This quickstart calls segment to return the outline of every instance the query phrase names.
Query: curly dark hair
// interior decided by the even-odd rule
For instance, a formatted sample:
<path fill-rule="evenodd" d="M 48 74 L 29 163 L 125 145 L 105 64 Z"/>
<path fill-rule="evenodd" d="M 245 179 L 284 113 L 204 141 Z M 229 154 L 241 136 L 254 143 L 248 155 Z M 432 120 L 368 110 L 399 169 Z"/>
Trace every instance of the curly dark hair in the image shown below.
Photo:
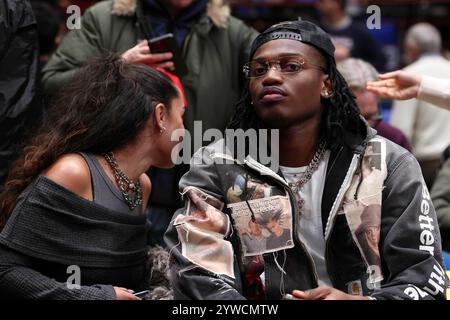
<path fill-rule="evenodd" d="M 179 92 L 168 76 L 145 65 L 131 64 L 124 61 L 117 54 L 105 53 L 101 56 L 93 59 L 77 72 L 50 110 L 48 118 L 29 145 L 25 147 L 21 155 L 13 164 L 3 191 L 0 196 L 0 229 L 2 229 L 15 206 L 19 195 L 38 175 L 56 161 L 62 154 L 81 152 L 90 152 L 96 154 L 102 154 L 122 146 L 133 140 L 143 128 L 158 103 L 163 103 L 170 110 L 172 100 L 179 96 Z"/>

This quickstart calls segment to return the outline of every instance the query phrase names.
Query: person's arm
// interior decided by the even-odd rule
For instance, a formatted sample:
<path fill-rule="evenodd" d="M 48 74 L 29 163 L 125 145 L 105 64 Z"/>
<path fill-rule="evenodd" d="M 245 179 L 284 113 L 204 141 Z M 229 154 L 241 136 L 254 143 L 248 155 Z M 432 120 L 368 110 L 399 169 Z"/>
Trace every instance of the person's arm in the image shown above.
<path fill-rule="evenodd" d="M 82 286 L 78 289 L 72 288 L 71 290 L 66 283 L 62 283 L 50 278 L 35 270 L 34 267 L 40 263 L 37 260 L 12 250 L 0 245 L 0 298 L 5 299 L 36 299 L 99 300 L 116 300 L 116 295 L 114 287 L 110 285 L 104 285 Z"/>
<path fill-rule="evenodd" d="M 422 76 L 422 80 L 419 88 L 417 98 L 424 101 L 443 108 L 449 110 L 450 110 L 450 81 L 446 79 L 442 79 L 426 76 Z"/>
<path fill-rule="evenodd" d="M 384 281 L 380 289 L 375 290 L 371 297 L 377 299 L 445 299 L 445 293 L 448 283 L 443 266 L 441 250 L 441 239 L 436 215 L 431 198 L 422 176 L 419 164 L 411 153 L 406 153 L 396 160 L 388 175 L 383 192 L 383 199 L 381 225 L 380 240 L 379 248 L 384 275 Z"/>
<path fill-rule="evenodd" d="M 177 210 L 164 238 L 171 256 L 170 273 L 176 299 L 215 300 L 239 300 L 244 298 L 239 291 L 238 271 L 234 269 L 234 249 L 227 237 L 231 231 L 230 221 L 226 214 L 221 211 L 223 206 L 220 185 L 214 163 L 207 151 L 203 147 L 194 156 L 191 162 L 190 170 L 180 181 L 180 189 L 185 200 L 185 208 Z"/>
<path fill-rule="evenodd" d="M 248 26 L 243 22 L 239 20 L 240 25 L 239 30 L 238 41 L 240 49 L 239 57 L 241 66 L 247 62 L 249 58 L 251 47 L 253 40 L 257 37 L 259 33 L 254 29 Z"/>
<path fill-rule="evenodd" d="M 440 230 L 441 232 L 443 249 L 450 252 L 450 158 L 444 164 L 442 168 L 438 174 L 434 183 L 431 192 L 431 196 L 435 207 Z"/>
<path fill-rule="evenodd" d="M 430 103 L 448 110 L 450 110 L 450 81 L 446 79 L 442 79 L 426 76 L 414 75 L 402 70 L 399 70 L 379 75 L 380 81 L 369 82 L 367 85 L 367 89 L 382 97 L 391 99 L 404 100 L 416 98 L 423 101 Z"/>
<path fill-rule="evenodd" d="M 325 285 L 312 289 L 303 291 L 299 290 L 294 290 L 291 294 L 287 294 L 284 299 L 291 300 L 296 300 L 294 299 L 301 300 L 367 300 L 371 299 L 367 296 L 351 295 L 339 290 L 332 287 L 326 286 Z"/>
<path fill-rule="evenodd" d="M 421 76 L 412 74 L 402 70 L 395 71 L 379 75 L 379 81 L 369 82 L 367 85 L 367 90 L 375 93 L 381 97 L 386 98 L 400 100 L 406 100 L 410 99 L 417 98 L 420 84 L 421 80 Z"/>
<path fill-rule="evenodd" d="M 243 74 L 242 69 L 243 65 L 249 61 L 249 57 L 252 43 L 254 39 L 260 34 L 254 29 L 248 26 L 244 22 L 240 21 L 238 23 L 238 33 L 237 37 L 239 46 L 239 68 L 238 72 L 239 78 L 239 86 L 240 90 L 242 90 L 244 83 L 245 78 Z"/>

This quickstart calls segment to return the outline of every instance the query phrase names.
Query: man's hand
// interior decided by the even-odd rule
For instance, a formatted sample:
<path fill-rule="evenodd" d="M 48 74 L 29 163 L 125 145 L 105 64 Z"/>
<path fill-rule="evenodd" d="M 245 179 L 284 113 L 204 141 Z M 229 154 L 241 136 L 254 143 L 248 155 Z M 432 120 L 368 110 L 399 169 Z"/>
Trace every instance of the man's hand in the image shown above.
<path fill-rule="evenodd" d="M 387 98 L 402 100 L 412 99 L 417 97 L 421 81 L 421 76 L 415 75 L 410 74 L 404 71 L 399 70 L 397 71 L 391 72 L 384 74 L 379 75 L 380 81 L 370 82 L 367 85 L 367 90 L 371 91 L 382 97 Z"/>
<path fill-rule="evenodd" d="M 152 54 L 149 47 L 148 42 L 144 40 L 142 41 L 134 47 L 123 53 L 121 57 L 126 61 L 132 63 L 136 63 L 145 64 L 151 66 L 151 67 L 172 68 L 174 64 L 172 61 L 167 61 L 173 58 L 173 54 L 171 52 Z"/>
<path fill-rule="evenodd" d="M 114 288 L 116 295 L 116 300 L 141 300 L 140 298 L 136 297 L 133 293 L 133 291 L 125 288 L 119 287 L 114 287 Z"/>
<path fill-rule="evenodd" d="M 303 300 L 368 300 L 368 297 L 363 296 L 359 296 L 347 294 L 341 291 L 331 287 L 326 286 L 322 286 L 317 288 L 305 291 L 295 290 L 291 293 L 296 299 Z"/>

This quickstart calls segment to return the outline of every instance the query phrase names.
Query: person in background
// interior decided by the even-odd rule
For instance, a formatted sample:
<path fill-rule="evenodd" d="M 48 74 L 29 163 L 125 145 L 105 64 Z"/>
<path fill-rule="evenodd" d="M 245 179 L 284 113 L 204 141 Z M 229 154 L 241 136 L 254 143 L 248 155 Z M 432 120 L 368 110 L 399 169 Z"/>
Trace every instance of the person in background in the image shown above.
<path fill-rule="evenodd" d="M 354 21 L 346 12 L 347 0 L 318 0 L 315 4 L 319 14 L 321 26 L 327 33 L 329 33 L 336 48 L 335 57 L 337 61 L 350 57 L 359 58 L 369 62 L 378 70 L 384 70 L 386 61 L 381 45 L 369 32 L 367 28 L 364 24 Z"/>
<path fill-rule="evenodd" d="M 379 135 L 386 138 L 411 151 L 411 146 L 408 140 L 400 130 L 390 125 L 382 120 L 379 112 L 378 101 L 376 94 L 367 90 L 366 87 L 368 82 L 375 81 L 378 77 L 378 73 L 372 65 L 360 59 L 348 58 L 337 63 L 337 67 L 339 71 L 345 79 L 352 92 L 356 96 L 356 101 L 363 117 L 367 120 L 370 126 L 375 129 Z"/>
<path fill-rule="evenodd" d="M 57 10 L 47 2 L 32 0 L 30 3 L 36 19 L 39 44 L 39 76 L 41 71 L 60 42 L 60 25 L 62 22 L 59 14 Z"/>
<path fill-rule="evenodd" d="M 435 213 L 417 161 L 411 153 L 387 139 L 377 136 L 360 115 L 359 109 L 344 79 L 336 68 L 333 45 L 329 36 L 321 29 L 308 21 L 287 21 L 272 26 L 254 40 L 249 61 L 244 68 L 248 81 L 229 128 L 236 130 L 276 129 L 279 133 L 279 143 L 271 147 L 279 154 L 279 166 L 272 170 L 257 157 L 264 145 L 251 142 L 238 146 L 223 139 L 201 149 L 194 155 L 189 172 L 180 180 L 180 189 L 186 202 L 185 208 L 178 210 L 165 236 L 171 255 L 171 277 L 176 299 L 277 299 L 290 298 L 318 300 L 407 299 L 444 299 L 448 281 L 443 270 L 440 237 Z M 259 217 L 268 217 L 280 208 L 283 213 L 283 227 L 292 230 L 289 239 L 280 246 L 257 253 L 247 253 L 242 243 L 243 230 L 247 230 L 248 218 L 258 221 Z M 246 185 L 251 178 L 256 183 L 270 187 L 270 193 L 249 194 Z M 243 177 L 240 196 L 231 195 L 229 191 L 239 178 Z M 370 232 L 365 239 L 358 239 L 356 233 L 369 227 Z M 232 151 L 237 147 L 250 151 L 240 155 Z M 252 257 L 259 258 L 257 266 L 249 268 L 247 263 L 255 263 Z M 371 246 L 363 246 L 358 242 L 368 240 Z M 209 209 L 195 210 L 195 216 L 190 213 L 203 205 Z"/>
<path fill-rule="evenodd" d="M 87 10 L 82 18 L 81 29 L 70 32 L 63 40 L 61 44 L 44 69 L 43 80 L 45 91 L 49 94 L 58 92 L 60 88 L 69 83 L 74 73 L 88 58 L 99 55 L 105 49 L 118 53 L 128 62 L 139 63 L 166 68 L 173 68 L 172 52 L 151 53 L 147 40 L 169 33 L 173 34 L 189 72 L 181 79 L 185 90 L 189 107 L 184 117 L 185 127 L 194 140 L 194 121 L 201 121 L 203 131 L 212 128 L 223 130 L 233 113 L 233 106 L 238 100 L 243 82 L 243 78 L 240 71 L 247 58 L 251 42 L 258 33 L 238 19 L 230 15 L 230 7 L 222 0 L 109 0 L 102 1 Z M 176 183 L 189 166 L 185 164 L 170 170 L 152 169 L 150 175 L 153 181 L 158 182 L 159 187 L 153 190 L 150 201 L 149 214 L 154 230 L 153 235 L 155 242 L 163 244 L 162 237 L 175 210 L 182 205 Z"/>
<path fill-rule="evenodd" d="M 401 101 L 395 101 L 392 107 L 391 118 L 391 124 L 401 130 L 409 140 L 412 146 L 412 152 L 418 160 L 421 166 L 427 185 L 431 188 L 438 168 L 441 162 L 441 155 L 444 150 L 450 143 L 450 113 L 427 102 L 415 99 Z M 424 75 L 439 78 L 448 78 L 450 75 L 450 62 L 441 55 L 441 37 L 439 31 L 433 26 L 427 23 L 419 23 L 409 28 L 404 41 L 406 59 L 410 64 L 404 70 L 409 73 L 416 75 Z"/>
<path fill-rule="evenodd" d="M 145 173 L 151 166 L 172 167 L 171 151 L 177 142 L 171 141 L 171 132 L 184 129 L 182 118 L 185 108 L 181 91 L 166 75 L 146 66 L 127 63 L 113 53 L 90 61 L 75 74 L 61 96 L 59 101 L 50 111 L 49 119 L 13 165 L 4 191 L 0 196 L 0 298 L 17 299 L 102 299 L 135 300 L 132 291 L 150 289 L 156 276 L 147 266 L 148 244 L 148 222 L 144 211 L 150 195 L 151 181 Z M 157 256 L 160 264 L 164 255 Z"/>
<path fill-rule="evenodd" d="M 411 74 L 411 73 L 401 70 L 397 70 L 389 73 L 379 75 L 380 80 L 367 83 L 367 90 L 373 92 L 381 97 L 386 98 L 400 100 L 407 100 L 415 98 L 422 101 L 426 102 L 445 109 L 450 110 L 450 80 L 443 78 L 437 78 L 424 75 Z"/>
<path fill-rule="evenodd" d="M 31 6 L 27 0 L 0 0 L 0 132 L 0 191 L 2 190 L 11 164 L 18 155 L 22 146 L 30 135 L 33 128 L 39 124 L 42 112 L 39 94 L 37 93 L 38 59 L 39 55 L 37 25 Z"/>
<path fill-rule="evenodd" d="M 443 163 L 436 177 L 436 179 L 430 193 L 433 203 L 435 207 L 442 239 L 442 246 L 443 250 L 450 252 L 450 146 L 448 146 L 443 154 Z M 447 265 L 447 269 L 449 269 L 450 265 Z"/>

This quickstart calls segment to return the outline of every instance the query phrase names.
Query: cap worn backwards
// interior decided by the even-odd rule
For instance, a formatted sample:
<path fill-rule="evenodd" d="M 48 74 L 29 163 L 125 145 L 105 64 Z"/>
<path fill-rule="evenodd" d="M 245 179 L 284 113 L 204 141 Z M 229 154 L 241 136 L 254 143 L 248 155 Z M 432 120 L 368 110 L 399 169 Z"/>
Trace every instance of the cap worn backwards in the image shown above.
<path fill-rule="evenodd" d="M 257 49 L 268 41 L 280 39 L 289 39 L 299 41 L 313 46 L 320 50 L 324 54 L 330 57 L 334 62 L 334 52 L 335 48 L 329 35 L 319 27 L 308 21 L 299 20 L 297 21 L 288 21 L 279 23 L 272 26 L 259 35 L 254 41 L 252 45 L 250 57 L 253 57 Z"/>

